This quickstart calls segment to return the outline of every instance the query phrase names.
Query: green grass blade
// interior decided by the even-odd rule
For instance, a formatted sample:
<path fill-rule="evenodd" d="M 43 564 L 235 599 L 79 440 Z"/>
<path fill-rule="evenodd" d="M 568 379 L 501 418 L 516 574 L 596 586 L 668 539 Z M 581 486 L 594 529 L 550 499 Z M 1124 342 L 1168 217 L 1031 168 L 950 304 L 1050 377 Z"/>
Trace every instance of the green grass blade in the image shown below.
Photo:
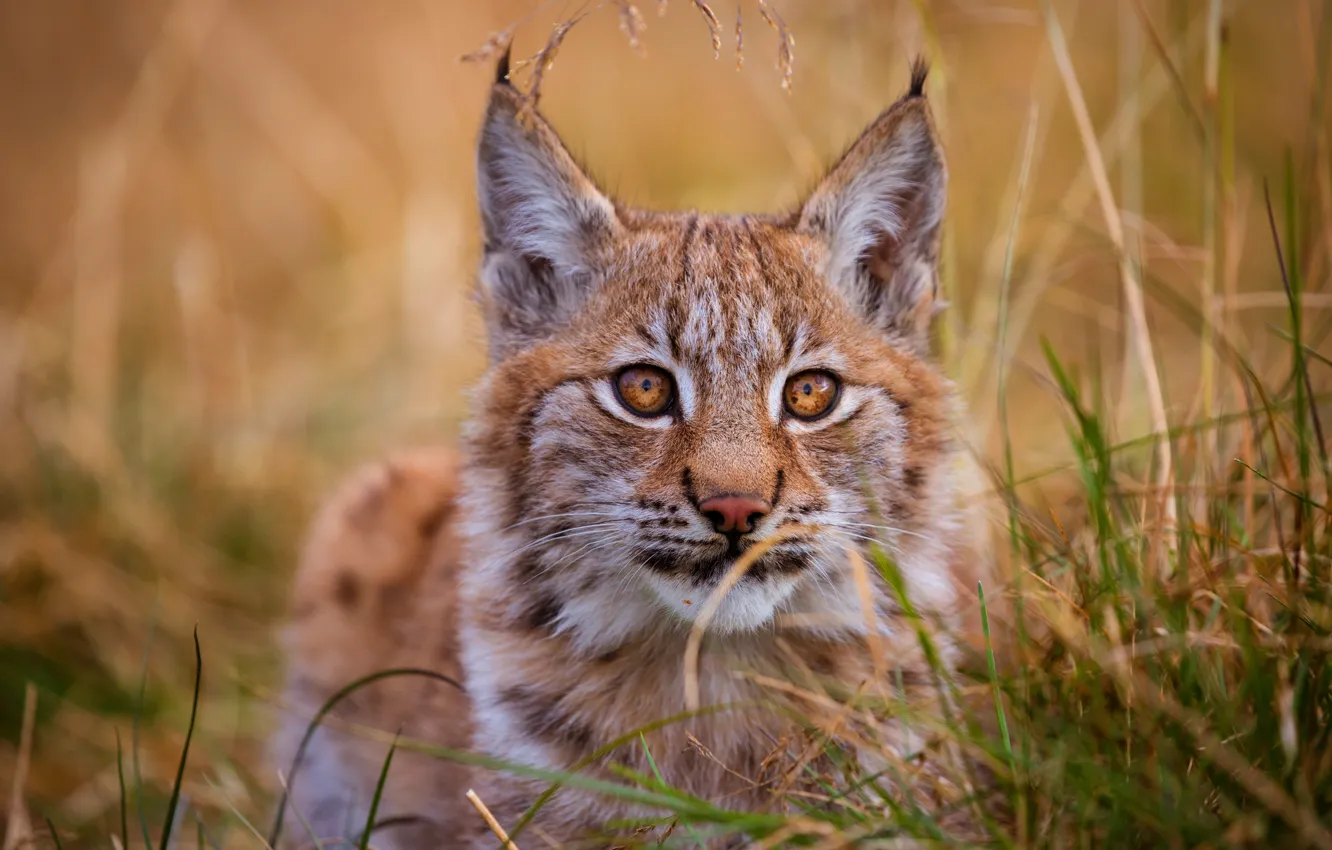
<path fill-rule="evenodd" d="M 694 711 L 681 712 L 639 727 L 603 745 L 571 766 L 569 773 L 573 774 L 585 767 L 598 761 L 621 747 L 629 744 L 642 735 L 686 720 L 721 712 L 735 706 L 706 706 Z M 515 839 L 540 810 L 559 790 L 564 783 L 560 780 L 555 780 L 534 802 L 509 832 L 511 839 Z"/>
<path fill-rule="evenodd" d="M 1009 537 L 1013 557 L 1019 557 L 1020 547 L 1016 494 L 1014 487 L 1015 469 L 1008 403 L 1009 393 L 1009 323 L 1012 280 L 1018 235 L 1027 198 L 1039 118 L 1039 106 L 1034 100 L 1030 107 L 1012 214 L 1004 251 L 998 308 L 996 380 L 999 428 L 1003 450 L 1005 503 L 1007 508 Z"/>
<path fill-rule="evenodd" d="M 1009 762 L 1015 783 L 1017 780 L 1017 767 L 1012 747 L 1009 729 L 999 684 L 996 660 L 993 649 L 988 610 L 982 584 L 978 581 L 977 588 L 981 610 L 982 628 L 985 644 L 988 669 L 993 690 L 995 707 L 1005 754 Z"/>
<path fill-rule="evenodd" d="M 1277 481 L 1267 474 L 1240 459 L 1235 459 L 1239 465 L 1249 470 L 1276 489 L 1292 497 L 1304 506 L 1316 509 L 1326 514 L 1332 515 L 1332 506 L 1326 505 L 1316 501 L 1306 494 L 1294 491 Z"/>
<path fill-rule="evenodd" d="M 729 809 L 673 789 L 654 790 L 625 785 L 573 772 L 577 767 L 567 770 L 554 770 L 515 763 L 472 751 L 452 749 L 409 739 L 399 739 L 398 748 L 431 757 L 537 779 L 561 786 L 566 785 L 637 805 L 671 811 L 699 822 L 723 824 L 745 831 L 753 829 L 776 829 L 787 821 L 780 813 L 757 812 L 741 809 Z M 625 736 L 627 743 L 637 739 L 638 730 Z M 511 838 L 516 840 L 516 827 L 509 831 Z M 602 747 L 603 754 L 615 748 Z M 651 724 L 655 729 L 667 724 Z M 682 718 L 676 717 L 670 722 L 678 722 Z"/>
<path fill-rule="evenodd" d="M 200 645 L 196 626 L 193 636 L 196 662 L 196 668 L 191 713 L 186 735 L 160 838 L 160 850 L 167 850 L 170 841 L 177 808 L 179 804 L 182 784 L 190 747 L 196 724 L 202 677 L 202 661 Z"/>
<path fill-rule="evenodd" d="M 669 787 L 661 773 L 649 748 L 644 734 L 640 731 L 639 736 L 640 742 L 649 765 L 658 782 L 662 787 Z M 686 828 L 692 838 L 701 846 L 705 843 L 703 839 L 694 828 L 692 825 L 686 825 Z"/>
<path fill-rule="evenodd" d="M 280 796 L 274 821 L 268 839 L 268 847 L 277 847 L 282 833 L 284 816 L 298 772 L 309 744 L 325 716 L 343 700 L 363 687 L 383 679 L 400 676 L 421 676 L 447 684 L 461 691 L 465 690 L 457 680 L 434 671 L 420 668 L 393 668 L 366 675 L 351 682 L 329 697 L 311 719 L 301 740 L 286 775 L 286 786 Z"/>
<path fill-rule="evenodd" d="M 1301 346 L 1304 356 L 1320 363 L 1325 366 L 1332 367 L 1332 359 L 1327 356 L 1308 343 L 1303 343 Z M 1269 329 L 1276 335 L 1288 343 L 1296 345 L 1296 339 L 1288 329 L 1269 325 Z M 1324 400 L 1314 396 L 1314 401 Z"/>
<path fill-rule="evenodd" d="M 119 729 L 116 729 L 116 754 L 119 789 L 120 839 L 122 848 L 128 849 L 128 823 L 127 812 L 128 802 L 126 788 L 122 746 Z"/>
<path fill-rule="evenodd" d="M 396 735 L 389 748 L 380 772 L 362 833 L 359 845 L 360 850 L 368 850 L 371 834 L 373 830 L 382 799 L 392 761 L 398 745 L 398 739 Z"/>
<path fill-rule="evenodd" d="M 1268 186 L 1264 183 L 1264 197 L 1268 221 L 1284 288 L 1289 305 L 1294 378 L 1296 382 L 1297 430 L 1306 427 L 1306 413 L 1308 422 L 1313 427 L 1316 443 L 1324 468 L 1328 468 L 1328 456 L 1325 438 L 1304 353 L 1302 300 L 1303 286 L 1299 267 L 1296 242 L 1297 228 L 1293 167 L 1288 157 L 1286 175 L 1286 193 L 1287 225 L 1290 259 L 1288 264 L 1276 222 Z M 1305 468 L 1301 470 L 1307 479 L 1307 458 L 1302 458 Z M 1301 452 L 1307 447 L 1307 440 L 1301 440 Z"/>
<path fill-rule="evenodd" d="M 145 705 L 149 664 L 152 645 L 157 625 L 156 609 L 150 621 L 141 666 L 139 694 L 132 725 L 132 742 L 131 751 L 137 814 L 144 841 L 145 848 L 151 848 L 153 843 L 145 809 L 144 788 L 140 763 L 140 726 Z"/>

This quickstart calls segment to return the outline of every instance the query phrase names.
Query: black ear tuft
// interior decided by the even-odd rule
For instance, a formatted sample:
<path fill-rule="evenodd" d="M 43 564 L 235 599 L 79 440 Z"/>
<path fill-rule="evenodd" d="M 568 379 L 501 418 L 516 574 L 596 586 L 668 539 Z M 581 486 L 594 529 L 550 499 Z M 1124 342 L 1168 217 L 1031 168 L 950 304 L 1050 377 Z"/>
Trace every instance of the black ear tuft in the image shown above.
<path fill-rule="evenodd" d="M 911 98 L 924 97 L 924 85 L 929 72 L 929 63 L 923 56 L 918 56 L 913 59 L 911 66 L 910 88 L 907 97 Z"/>
<path fill-rule="evenodd" d="M 495 78 L 495 84 L 500 85 L 512 86 L 509 76 L 512 45 L 509 43 L 505 45 L 497 64 Z"/>

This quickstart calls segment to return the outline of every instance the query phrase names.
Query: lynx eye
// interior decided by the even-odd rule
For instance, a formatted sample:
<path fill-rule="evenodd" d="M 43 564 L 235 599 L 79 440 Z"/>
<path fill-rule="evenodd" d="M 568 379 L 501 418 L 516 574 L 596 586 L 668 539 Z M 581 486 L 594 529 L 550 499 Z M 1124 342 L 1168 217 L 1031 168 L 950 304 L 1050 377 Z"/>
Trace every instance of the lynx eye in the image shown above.
<path fill-rule="evenodd" d="M 669 373 L 659 368 L 645 365 L 634 365 L 626 368 L 619 372 L 615 380 L 617 395 L 622 404 L 632 413 L 646 417 L 655 417 L 666 413 L 671 406 L 675 393 L 674 383 Z"/>
<path fill-rule="evenodd" d="M 835 405 L 840 392 L 840 383 L 833 374 L 820 370 L 808 370 L 796 374 L 788 378 L 783 393 L 786 411 L 792 416 L 798 419 L 809 421 L 818 419 L 830 412 Z"/>

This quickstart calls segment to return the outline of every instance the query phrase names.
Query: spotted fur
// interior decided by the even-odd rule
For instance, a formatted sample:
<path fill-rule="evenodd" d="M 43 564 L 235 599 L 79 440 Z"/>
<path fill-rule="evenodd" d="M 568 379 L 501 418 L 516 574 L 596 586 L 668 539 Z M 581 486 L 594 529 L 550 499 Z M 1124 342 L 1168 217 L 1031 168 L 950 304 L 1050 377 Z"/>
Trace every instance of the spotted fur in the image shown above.
<path fill-rule="evenodd" d="M 275 750 L 288 759 L 312 709 L 344 683 L 380 667 L 425 666 L 463 679 L 465 695 L 433 681 L 385 680 L 356 695 L 336 719 L 546 769 L 604 771 L 608 759 L 648 773 L 646 746 L 667 783 L 730 805 L 771 808 L 810 726 L 834 722 L 817 700 L 798 698 L 782 712 L 781 680 L 848 695 L 875 686 L 874 645 L 910 690 L 930 680 L 916 636 L 886 584 L 873 575 L 868 620 L 850 551 L 866 558 L 872 540 L 892 554 L 915 607 L 943 626 L 963 626 L 965 604 L 985 563 L 965 500 L 953 389 L 928 355 L 929 320 L 937 309 L 936 266 L 946 173 L 920 78 L 856 141 L 801 208 L 787 216 L 647 213 L 621 206 L 601 192 L 501 72 L 481 131 L 478 170 L 486 249 L 477 288 L 488 326 L 492 364 L 477 389 L 457 476 L 443 456 L 412 456 L 364 473 L 323 511 L 299 574 L 289 643 L 291 711 Z M 542 782 L 420 758 L 394 762 L 386 815 L 406 819 L 375 834 L 376 847 L 479 846 L 493 843 L 460 795 L 474 785 L 502 822 L 512 826 L 546 786 Z M 332 728 L 317 738 L 293 798 L 306 812 L 364 811 L 385 745 Z M 684 647 L 694 618 L 741 551 L 781 530 L 797 530 L 767 552 L 725 598 L 709 628 L 698 667 L 702 703 L 732 707 L 656 728 L 606 757 L 593 755 L 622 736 L 684 711 Z M 574 844 L 612 820 L 653 813 L 567 787 L 547 802 L 534 823 L 556 840 Z M 618 370 L 638 363 L 669 371 L 678 395 L 668 415 L 646 420 L 621 405 L 613 384 Z M 815 367 L 838 375 L 842 389 L 831 415 L 810 423 L 785 414 L 781 391 L 787 376 Z M 734 493 L 771 505 L 749 535 L 733 540 L 715 532 L 699 505 Z M 899 729 L 875 746 L 907 754 L 921 744 Z M 315 828 L 331 835 L 342 826 L 324 817 Z M 957 648 L 943 638 L 944 663 L 954 663 Z"/>

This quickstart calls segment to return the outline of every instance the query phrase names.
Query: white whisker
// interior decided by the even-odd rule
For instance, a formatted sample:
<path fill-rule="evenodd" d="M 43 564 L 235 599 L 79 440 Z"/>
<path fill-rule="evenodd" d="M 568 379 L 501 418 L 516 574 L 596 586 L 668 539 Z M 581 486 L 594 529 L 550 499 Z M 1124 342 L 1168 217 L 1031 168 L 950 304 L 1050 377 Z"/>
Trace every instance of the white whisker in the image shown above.
<path fill-rule="evenodd" d="M 531 517 L 514 523 L 501 530 L 506 531 L 528 524 L 546 520 L 573 517 L 599 517 L 617 519 L 623 518 L 618 514 L 601 511 L 571 511 L 573 512 L 560 513 Z"/>
<path fill-rule="evenodd" d="M 605 533 L 603 529 L 612 528 L 621 525 L 621 521 L 608 521 L 610 522 L 593 523 L 569 529 L 565 529 L 545 535 L 527 543 L 511 551 L 499 555 L 487 562 L 486 568 L 500 561 L 514 557 L 538 545 L 558 540 L 584 536 L 593 533 Z"/>
<path fill-rule="evenodd" d="M 930 539 L 928 536 L 917 532 L 892 526 L 880 525 L 860 522 L 840 521 L 825 521 L 818 523 L 832 527 L 852 527 L 867 528 L 885 531 L 892 533 L 916 537 L 923 539 Z"/>
<path fill-rule="evenodd" d="M 850 530 L 838 525 L 824 524 L 836 535 L 880 545 L 899 555 L 904 552 L 901 547 L 892 542 Z"/>
<path fill-rule="evenodd" d="M 574 561 L 582 555 L 611 545 L 619 542 L 626 537 L 621 533 L 613 533 L 606 539 L 597 539 L 581 547 L 551 564 L 542 568 L 536 576 L 531 577 L 529 581 L 539 576 L 543 576 L 566 564 Z"/>

